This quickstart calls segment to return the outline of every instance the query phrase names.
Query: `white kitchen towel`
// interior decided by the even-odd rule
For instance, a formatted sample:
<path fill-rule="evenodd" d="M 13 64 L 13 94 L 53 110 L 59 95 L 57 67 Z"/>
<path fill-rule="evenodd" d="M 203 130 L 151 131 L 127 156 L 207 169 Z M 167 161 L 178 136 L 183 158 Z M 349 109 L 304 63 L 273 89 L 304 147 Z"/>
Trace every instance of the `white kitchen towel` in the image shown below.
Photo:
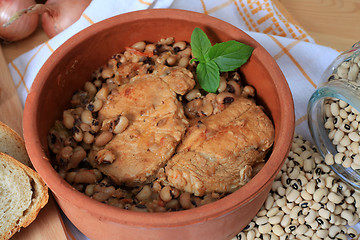
<path fill-rule="evenodd" d="M 126 12 L 151 8 L 175 8 L 195 11 L 210 15 L 226 21 L 243 30 L 265 47 L 277 62 L 284 74 L 290 87 L 294 100 L 296 124 L 296 133 L 302 135 L 306 140 L 311 140 L 307 124 L 306 109 L 309 98 L 321 82 L 320 78 L 323 72 L 340 52 L 336 50 L 316 44 L 312 38 L 306 32 L 288 13 L 277 0 L 93 0 L 77 22 L 53 38 L 38 46 L 9 63 L 9 67 L 22 103 L 24 104 L 35 76 L 48 57 L 64 42 L 79 31 L 95 23 L 110 17 Z M 66 221 L 69 231 L 69 235 L 73 239 L 86 239 L 67 219 Z"/>

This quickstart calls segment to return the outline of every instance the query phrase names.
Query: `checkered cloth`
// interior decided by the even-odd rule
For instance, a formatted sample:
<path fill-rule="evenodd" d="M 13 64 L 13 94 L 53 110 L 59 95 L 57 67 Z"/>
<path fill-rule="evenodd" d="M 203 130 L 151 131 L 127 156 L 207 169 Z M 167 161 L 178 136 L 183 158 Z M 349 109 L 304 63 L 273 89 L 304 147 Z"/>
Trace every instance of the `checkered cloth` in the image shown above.
<path fill-rule="evenodd" d="M 81 30 L 101 20 L 126 12 L 152 8 L 172 8 L 196 11 L 213 16 L 228 22 L 243 30 L 265 47 L 277 62 L 284 74 L 291 89 L 295 105 L 296 133 L 301 135 L 306 139 L 311 140 L 307 124 L 306 108 L 308 100 L 320 83 L 320 78 L 323 72 L 332 61 L 340 53 L 336 50 L 316 44 L 312 38 L 306 32 L 288 13 L 277 0 L 133 0 L 129 1 L 123 0 L 93 0 L 77 22 L 53 38 L 38 46 L 9 63 L 9 67 L 22 103 L 24 104 L 32 83 L 37 73 L 48 57 L 66 40 Z M 68 231 L 70 239 L 87 239 L 68 221 L 64 215 Z"/>

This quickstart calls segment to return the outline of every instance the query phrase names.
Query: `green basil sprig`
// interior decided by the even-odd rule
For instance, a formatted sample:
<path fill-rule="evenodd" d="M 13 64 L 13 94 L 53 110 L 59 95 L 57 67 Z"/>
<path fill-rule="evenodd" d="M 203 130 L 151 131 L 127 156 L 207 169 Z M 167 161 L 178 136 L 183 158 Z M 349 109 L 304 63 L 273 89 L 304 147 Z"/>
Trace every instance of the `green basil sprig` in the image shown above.
<path fill-rule="evenodd" d="M 232 71 L 246 63 L 253 51 L 253 48 L 247 45 L 234 40 L 218 43 L 213 46 L 205 33 L 199 28 L 195 28 L 192 33 L 190 45 L 192 49 L 192 53 L 194 57 L 191 62 L 195 61 L 199 62 L 196 69 L 197 79 L 200 85 L 205 91 L 214 93 L 218 89 L 220 81 L 220 72 L 225 72 Z"/>

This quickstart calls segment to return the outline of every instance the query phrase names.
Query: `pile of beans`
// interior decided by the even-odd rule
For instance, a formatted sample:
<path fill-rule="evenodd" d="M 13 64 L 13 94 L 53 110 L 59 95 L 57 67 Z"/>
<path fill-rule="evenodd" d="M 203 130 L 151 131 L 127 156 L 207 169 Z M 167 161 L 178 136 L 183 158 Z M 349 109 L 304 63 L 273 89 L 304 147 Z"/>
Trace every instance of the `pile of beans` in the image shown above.
<path fill-rule="evenodd" d="M 358 239 L 359 235 L 355 229 L 350 226 L 356 225 L 359 221 L 360 209 L 360 192 L 357 192 L 337 178 L 335 173 L 325 164 L 323 159 L 315 148 L 311 147 L 309 142 L 304 140 L 299 136 L 295 136 L 293 140 L 292 146 L 284 165 L 273 183 L 272 188 L 263 206 L 252 221 L 232 240 L 275 239 L 349 239 Z"/>
<path fill-rule="evenodd" d="M 155 179 L 152 183 L 134 187 L 130 187 L 123 185 L 119 186 L 114 183 L 97 169 L 92 167 L 87 160 L 90 150 L 96 148 L 98 151 L 96 156 L 99 164 L 111 164 L 115 159 L 114 154 L 103 147 L 117 134 L 121 134 L 128 127 L 129 121 L 125 116 L 121 116 L 117 119 L 105 119 L 102 123 L 98 119 L 98 113 L 102 108 L 107 98 L 116 87 L 129 82 L 131 78 L 141 74 L 151 74 L 159 67 L 169 67 L 186 68 L 195 75 L 195 63 L 188 63 L 192 56 L 190 45 L 184 41 L 175 42 L 173 37 L 161 39 L 157 43 L 138 42 L 127 48 L 124 52 L 113 55 L 111 59 L 93 73 L 93 77 L 86 82 L 83 89 L 79 89 L 73 96 L 70 103 L 71 107 L 63 112 L 63 119 L 55 122 L 48 135 L 48 141 L 53 165 L 60 175 L 77 190 L 98 201 L 124 209 L 148 212 L 154 212 L 177 211 L 197 207 L 218 200 L 227 194 L 210 193 L 200 198 L 186 192 L 182 192 L 167 183 L 164 172 L 164 168 L 160 169 Z M 239 70 L 221 73 L 220 84 L 217 93 L 207 93 L 197 86 L 184 96 L 178 96 L 184 107 L 185 116 L 190 119 L 209 116 L 221 112 L 234 101 L 235 97 L 240 96 L 246 97 L 254 101 L 255 89 L 242 81 Z"/>
<path fill-rule="evenodd" d="M 328 134 L 329 138 L 335 146 L 338 153 L 336 155 L 326 154 L 325 161 L 328 165 L 339 164 L 346 168 L 351 168 L 355 170 L 360 171 L 360 115 L 359 111 L 358 111 L 347 103 L 341 100 L 334 98 L 324 100 L 324 106 L 326 118 L 325 127 L 329 132 Z M 356 56 L 341 63 L 334 73 L 329 77 L 329 81 L 340 79 L 345 79 L 359 83 L 360 83 L 360 56 Z"/>

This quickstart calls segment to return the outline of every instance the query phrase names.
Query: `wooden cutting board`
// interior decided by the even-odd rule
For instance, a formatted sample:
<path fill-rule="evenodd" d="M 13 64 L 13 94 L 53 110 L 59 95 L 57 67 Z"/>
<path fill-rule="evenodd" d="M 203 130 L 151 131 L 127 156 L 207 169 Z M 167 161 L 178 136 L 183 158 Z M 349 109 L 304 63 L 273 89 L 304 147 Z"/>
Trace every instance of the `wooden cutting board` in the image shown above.
<path fill-rule="evenodd" d="M 60 211 L 52 195 L 50 194 L 49 202 L 47 204 L 40 212 L 35 221 L 26 228 L 21 229 L 21 231 L 15 234 L 12 239 L 23 240 L 64 240 L 68 239 L 65 230 L 65 226 L 60 215 Z M 3 53 L 1 45 L 0 46 L 0 120 L 15 130 L 23 137 L 22 126 L 23 109 L 15 87 L 5 59 Z"/>

